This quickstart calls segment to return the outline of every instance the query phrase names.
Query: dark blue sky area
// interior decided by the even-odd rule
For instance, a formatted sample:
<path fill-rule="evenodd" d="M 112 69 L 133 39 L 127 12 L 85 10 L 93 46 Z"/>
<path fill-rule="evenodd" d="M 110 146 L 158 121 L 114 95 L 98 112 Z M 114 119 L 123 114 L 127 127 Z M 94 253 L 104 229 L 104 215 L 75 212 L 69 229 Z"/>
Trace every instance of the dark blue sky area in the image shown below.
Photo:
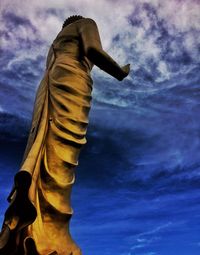
<path fill-rule="evenodd" d="M 73 236 L 81 246 L 85 254 L 130 254 L 195 255 L 199 254 L 199 225 L 200 221 L 199 212 L 200 208 L 199 201 L 199 188 L 200 184 L 199 173 L 200 164 L 198 153 L 200 145 L 197 136 L 200 124 L 198 120 L 199 109 L 194 107 L 192 112 L 188 110 L 189 104 L 183 104 L 175 111 L 163 100 L 162 96 L 167 96 L 170 92 L 165 90 L 165 93 L 150 97 L 145 99 L 145 107 L 121 110 L 116 107 L 109 111 L 105 109 L 97 110 L 93 109 L 90 116 L 91 120 L 87 138 L 88 142 L 83 149 L 79 160 L 80 164 L 76 171 L 76 183 L 73 188 L 72 203 L 75 212 L 72 219 L 71 228 Z M 25 144 L 24 140 L 20 138 L 20 141 L 9 143 L 2 141 L 1 152 L 1 168 L 2 172 L 1 179 L 1 216 L 6 208 L 5 198 L 9 191 L 13 176 L 20 162 Z M 158 103 L 159 98 L 162 104 Z M 162 109 L 158 112 L 157 108 Z"/>

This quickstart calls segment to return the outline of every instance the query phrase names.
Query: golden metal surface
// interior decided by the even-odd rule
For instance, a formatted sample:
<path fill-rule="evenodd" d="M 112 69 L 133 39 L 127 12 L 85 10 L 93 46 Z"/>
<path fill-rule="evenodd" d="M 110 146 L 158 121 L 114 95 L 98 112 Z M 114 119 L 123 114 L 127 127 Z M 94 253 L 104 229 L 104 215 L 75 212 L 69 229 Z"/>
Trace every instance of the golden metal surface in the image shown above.
<path fill-rule="evenodd" d="M 89 121 L 88 117 L 91 105 L 92 95 L 91 97 L 93 80 L 89 74 L 94 64 L 108 73 L 120 81 L 127 76 L 129 71 L 129 64 L 121 68 L 102 48 L 101 42 L 96 23 L 91 18 L 85 18 L 76 21 L 63 28 L 54 41 L 49 50 L 46 63 L 46 70 L 38 88 L 35 99 L 32 122 L 26 147 L 19 171 L 15 176 L 15 182 L 12 190 L 8 198 L 10 205 L 6 211 L 2 231 L 0 234 L 0 255 L 74 255 L 82 255 L 81 250 L 72 238 L 70 234 L 69 225 L 73 212 L 70 201 L 72 187 L 75 181 L 75 169 L 78 164 L 79 155 L 82 147 L 86 142 L 86 138 L 87 126 Z"/>

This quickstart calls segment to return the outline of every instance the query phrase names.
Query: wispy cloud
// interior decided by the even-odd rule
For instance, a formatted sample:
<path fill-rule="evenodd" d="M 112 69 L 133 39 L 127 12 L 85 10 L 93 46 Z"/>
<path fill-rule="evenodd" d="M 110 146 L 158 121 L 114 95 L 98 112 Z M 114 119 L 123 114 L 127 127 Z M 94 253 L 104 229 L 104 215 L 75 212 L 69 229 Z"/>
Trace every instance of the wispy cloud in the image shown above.
<path fill-rule="evenodd" d="M 161 240 L 161 236 L 160 232 L 164 231 L 165 229 L 170 227 L 171 224 L 172 226 L 172 222 L 168 222 L 168 223 L 158 226 L 152 230 L 141 233 L 135 237 L 136 239 L 135 243 L 131 248 L 130 247 L 131 251 L 139 250 L 145 247 L 147 247 L 146 248 L 154 243 L 156 243 Z M 154 252 L 149 252 L 147 253 L 143 253 L 146 254 L 157 254 Z"/>

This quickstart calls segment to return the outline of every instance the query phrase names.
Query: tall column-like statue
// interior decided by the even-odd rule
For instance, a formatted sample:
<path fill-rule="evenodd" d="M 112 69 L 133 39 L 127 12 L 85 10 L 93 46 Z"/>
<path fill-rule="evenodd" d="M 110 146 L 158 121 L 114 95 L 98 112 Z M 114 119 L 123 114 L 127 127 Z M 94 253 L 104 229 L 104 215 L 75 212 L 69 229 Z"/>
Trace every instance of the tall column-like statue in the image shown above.
<path fill-rule="evenodd" d="M 27 144 L 19 171 L 15 175 L 13 188 L 8 198 L 10 204 L 6 211 L 0 237 L 0 255 L 78 255 L 82 254 L 80 249 L 71 236 L 69 230 L 70 219 L 73 213 L 70 203 L 71 190 L 75 179 L 75 175 L 74 171 L 78 163 L 79 154 L 82 147 L 86 142 L 85 136 L 87 131 L 88 119 L 91 103 L 91 96 L 93 80 L 90 75 L 91 70 L 94 65 L 121 81 L 128 75 L 130 68 L 129 64 L 121 67 L 103 50 L 96 22 L 92 19 L 83 17 L 79 15 L 74 15 L 66 19 L 61 30 L 53 42 L 48 53 L 45 73 L 37 91 L 34 106 L 32 122 Z"/>

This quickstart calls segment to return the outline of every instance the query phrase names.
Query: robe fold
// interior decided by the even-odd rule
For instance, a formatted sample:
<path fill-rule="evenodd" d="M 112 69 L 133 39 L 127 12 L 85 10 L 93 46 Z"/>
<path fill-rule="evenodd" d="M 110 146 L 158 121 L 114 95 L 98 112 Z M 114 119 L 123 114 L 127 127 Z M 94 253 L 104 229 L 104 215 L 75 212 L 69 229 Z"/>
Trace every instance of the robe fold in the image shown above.
<path fill-rule="evenodd" d="M 73 210 L 70 203 L 70 197 L 73 184 L 75 180 L 75 169 L 78 164 L 79 154 L 83 145 L 86 143 L 86 135 L 88 120 L 92 97 L 91 94 L 93 81 L 89 75 L 93 65 L 82 53 L 82 46 L 76 24 L 82 21 L 79 20 L 63 28 L 54 41 L 50 48 L 47 59 L 47 66 L 43 77 L 38 88 L 35 99 L 31 127 L 26 147 L 19 171 L 15 176 L 13 189 L 8 198 L 10 204 L 5 214 L 5 219 L 4 223 L 10 228 L 13 236 L 11 245 L 16 245 L 16 254 L 23 255 L 35 254 L 44 255 L 78 255 L 82 254 L 80 249 L 76 243 L 72 238 L 69 231 L 69 225 Z"/>

